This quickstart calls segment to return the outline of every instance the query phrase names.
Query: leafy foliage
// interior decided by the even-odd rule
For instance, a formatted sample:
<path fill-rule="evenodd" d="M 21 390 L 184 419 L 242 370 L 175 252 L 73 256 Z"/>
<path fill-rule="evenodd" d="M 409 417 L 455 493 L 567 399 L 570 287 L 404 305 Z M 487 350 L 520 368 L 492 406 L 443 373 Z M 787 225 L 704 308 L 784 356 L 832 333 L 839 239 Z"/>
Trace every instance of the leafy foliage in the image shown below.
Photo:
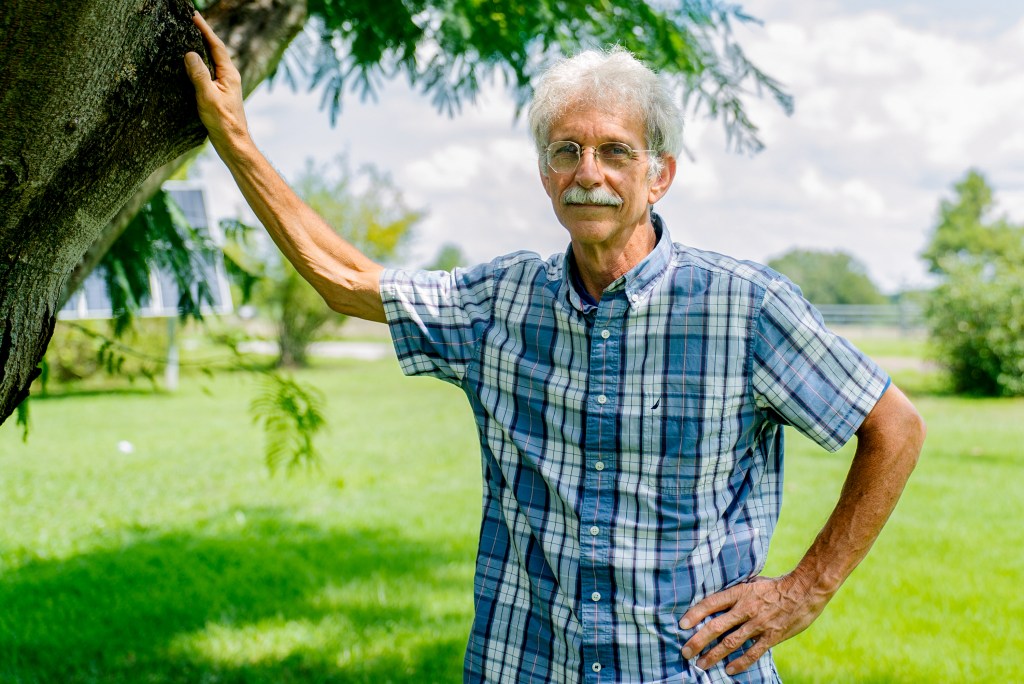
<path fill-rule="evenodd" d="M 130 383 L 142 377 L 155 385 L 161 366 L 166 363 L 167 345 L 166 327 L 164 320 L 137 320 L 115 339 L 108 332 L 104 332 L 105 325 L 100 321 L 59 321 L 44 359 L 44 376 L 60 385 L 73 384 L 100 373 L 127 379 Z M 42 391 L 46 394 L 46 383 Z"/>
<path fill-rule="evenodd" d="M 324 399 L 322 393 L 308 385 L 301 385 L 291 378 L 275 373 L 267 373 L 260 395 L 252 403 L 250 409 L 254 422 L 263 426 L 267 441 L 265 455 L 267 467 L 273 472 L 283 465 L 293 469 L 301 465 L 311 466 L 319 460 L 319 454 L 314 443 L 314 436 L 326 425 L 323 413 Z"/>
<path fill-rule="evenodd" d="M 430 264 L 425 267 L 428 270 L 435 270 L 450 271 L 455 268 L 466 264 L 467 259 L 459 246 L 453 243 L 444 243 L 439 250 Z"/>
<path fill-rule="evenodd" d="M 1020 257 L 1023 249 L 1020 226 L 1010 224 L 1005 217 L 992 217 L 996 204 L 992 189 L 983 175 L 975 170 L 969 170 L 963 180 L 954 185 L 955 199 L 941 199 L 939 210 L 939 219 L 930 241 L 922 255 L 932 273 L 943 275 L 961 265 L 974 266 Z"/>
<path fill-rule="evenodd" d="M 769 261 L 768 266 L 785 275 L 795 282 L 809 301 L 817 305 L 838 304 L 883 304 L 886 299 L 871 280 L 864 265 L 852 256 L 842 251 L 822 251 L 795 249 Z"/>
<path fill-rule="evenodd" d="M 1024 396 L 1024 226 L 1011 225 L 1005 218 L 990 218 L 995 206 L 992 190 L 982 175 L 973 170 L 955 187 L 956 198 L 940 203 L 939 221 L 924 255 L 932 272 L 941 276 L 942 282 L 931 294 L 926 310 L 931 339 L 941 360 L 949 369 L 954 390 L 958 392 L 996 396 Z"/>
<path fill-rule="evenodd" d="M 24 400 L 16 407 L 16 425 L 22 429 L 22 441 L 27 443 L 30 423 L 29 413 L 30 409 L 30 401 Z"/>
<path fill-rule="evenodd" d="M 926 311 L 932 341 L 944 365 L 949 369 L 955 392 L 993 396 L 1024 396 L 1024 268 L 1001 261 L 992 264 L 992 269 L 980 269 L 968 266 L 954 266 L 947 273 L 947 278 L 933 293 Z"/>
<path fill-rule="evenodd" d="M 711 0 L 687 0 L 677 3 L 606 0 L 586 4 L 572 0 L 540 0 L 528 4 L 517 0 L 308 0 L 311 22 L 285 55 L 275 75 L 292 85 L 323 89 L 322 103 L 334 121 L 339 116 L 345 92 L 373 98 L 384 80 L 401 75 L 425 94 L 430 94 L 437 109 L 452 116 L 466 99 L 472 102 L 482 83 L 499 77 L 513 93 L 520 111 L 530 99 L 533 80 L 561 54 L 569 54 L 583 48 L 625 47 L 661 73 L 676 78 L 682 103 L 690 115 L 704 114 L 722 119 L 730 144 L 738 151 L 755 152 L 764 147 L 742 101 L 752 93 L 767 93 L 789 114 L 794 104 L 778 83 L 751 63 L 734 37 L 733 24 L 758 23 L 737 5 Z"/>
<path fill-rule="evenodd" d="M 205 276 L 205 266 L 219 250 L 207 236 L 191 226 L 167 192 L 160 190 L 136 216 L 100 262 L 98 270 L 103 274 L 113 311 L 114 336 L 120 336 L 128 330 L 139 311 L 150 298 L 150 270 L 153 266 L 162 268 L 172 275 L 179 293 L 177 306 L 180 317 L 202 320 L 201 306 L 214 303 L 211 287 Z"/>

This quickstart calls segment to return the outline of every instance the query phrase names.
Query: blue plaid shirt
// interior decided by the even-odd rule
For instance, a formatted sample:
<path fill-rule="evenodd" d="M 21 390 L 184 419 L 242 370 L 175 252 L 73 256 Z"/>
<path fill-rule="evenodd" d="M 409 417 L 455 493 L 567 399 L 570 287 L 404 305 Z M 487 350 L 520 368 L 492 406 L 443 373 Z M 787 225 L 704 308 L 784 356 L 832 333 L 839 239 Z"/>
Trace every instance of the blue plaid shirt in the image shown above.
<path fill-rule="evenodd" d="M 681 647 L 694 632 L 677 625 L 687 608 L 703 597 L 756 575 L 762 568 L 781 505 L 783 425 L 794 426 L 831 451 L 851 437 L 889 383 L 882 370 L 830 330 L 791 283 L 766 267 L 674 244 L 657 216 L 658 245 L 641 263 L 607 287 L 596 307 L 585 303 L 570 282 L 571 251 L 543 260 L 533 253 L 518 253 L 453 273 L 389 270 L 382 275 L 381 292 L 398 358 L 405 373 L 433 375 L 461 386 L 470 401 L 479 431 L 483 465 L 483 514 L 475 579 L 475 614 L 465 660 L 465 682 L 646 682 L 776 682 L 778 678 L 770 653 L 741 675 L 726 676 L 723 662 L 705 671 L 682 658 Z"/>

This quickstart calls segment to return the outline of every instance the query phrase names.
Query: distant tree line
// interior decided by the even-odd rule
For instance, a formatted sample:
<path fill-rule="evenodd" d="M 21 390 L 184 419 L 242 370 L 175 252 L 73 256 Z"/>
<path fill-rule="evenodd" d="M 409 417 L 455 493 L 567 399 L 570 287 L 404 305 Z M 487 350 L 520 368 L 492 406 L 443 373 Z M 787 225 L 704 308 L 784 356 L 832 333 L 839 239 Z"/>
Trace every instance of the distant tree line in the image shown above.
<path fill-rule="evenodd" d="M 922 256 L 930 272 L 939 280 L 935 287 L 922 293 L 907 293 L 923 300 L 930 342 L 939 361 L 948 371 L 954 392 L 990 396 L 1024 396 L 1024 227 L 996 213 L 996 203 L 991 186 L 980 172 L 972 169 L 954 187 L 954 196 L 940 201 L 937 221 Z M 871 280 L 864 265 L 846 252 L 794 249 L 769 261 L 768 265 L 793 280 L 812 303 L 819 305 L 842 304 L 882 304 L 889 301 Z"/>

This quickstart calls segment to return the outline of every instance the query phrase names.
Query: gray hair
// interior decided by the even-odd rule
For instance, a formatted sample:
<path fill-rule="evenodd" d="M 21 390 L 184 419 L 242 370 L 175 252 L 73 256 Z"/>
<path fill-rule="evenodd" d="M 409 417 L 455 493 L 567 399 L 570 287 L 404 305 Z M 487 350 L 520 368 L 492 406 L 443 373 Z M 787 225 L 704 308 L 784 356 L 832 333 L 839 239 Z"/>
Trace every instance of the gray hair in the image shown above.
<path fill-rule="evenodd" d="M 622 106 L 633 109 L 645 124 L 645 145 L 654 151 L 648 173 L 652 179 L 661 173 L 663 155 L 678 157 L 682 149 L 682 114 L 667 83 L 625 49 L 617 46 L 606 52 L 588 50 L 557 63 L 545 72 L 537 85 L 528 116 L 530 130 L 539 154 L 543 154 L 553 123 L 569 109 L 580 104 Z"/>

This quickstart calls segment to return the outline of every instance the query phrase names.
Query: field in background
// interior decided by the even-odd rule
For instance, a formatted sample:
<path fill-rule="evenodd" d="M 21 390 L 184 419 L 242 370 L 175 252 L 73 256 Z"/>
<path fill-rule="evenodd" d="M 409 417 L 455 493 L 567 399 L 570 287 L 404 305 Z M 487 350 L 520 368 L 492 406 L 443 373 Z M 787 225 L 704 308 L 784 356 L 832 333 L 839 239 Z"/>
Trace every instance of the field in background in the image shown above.
<path fill-rule="evenodd" d="M 31 436 L 26 446 L 12 424 L 0 432 L 0 682 L 452 682 L 461 680 L 461 659 L 471 614 L 472 563 L 479 518 L 479 465 L 470 413 L 459 391 L 438 381 L 402 378 L 393 362 L 334 361 L 298 375 L 327 393 L 330 431 L 321 441 L 325 457 L 319 470 L 270 477 L 262 466 L 262 438 L 246 413 L 257 388 L 248 375 L 189 376 L 176 394 L 153 393 L 142 387 L 33 400 Z M 1024 401 L 965 399 L 922 393 L 940 383 L 928 367 L 909 363 L 891 372 L 913 397 L 930 425 L 925 454 L 899 507 L 871 555 L 811 629 L 775 650 L 786 684 L 820 682 L 1003 682 L 1024 680 L 1021 578 L 1024 574 Z M 790 434 L 784 511 L 769 559 L 769 572 L 785 572 L 807 547 L 835 500 L 852 451 L 831 455 Z M 920 343 L 898 339 L 857 341 L 878 359 L 916 359 Z"/>

